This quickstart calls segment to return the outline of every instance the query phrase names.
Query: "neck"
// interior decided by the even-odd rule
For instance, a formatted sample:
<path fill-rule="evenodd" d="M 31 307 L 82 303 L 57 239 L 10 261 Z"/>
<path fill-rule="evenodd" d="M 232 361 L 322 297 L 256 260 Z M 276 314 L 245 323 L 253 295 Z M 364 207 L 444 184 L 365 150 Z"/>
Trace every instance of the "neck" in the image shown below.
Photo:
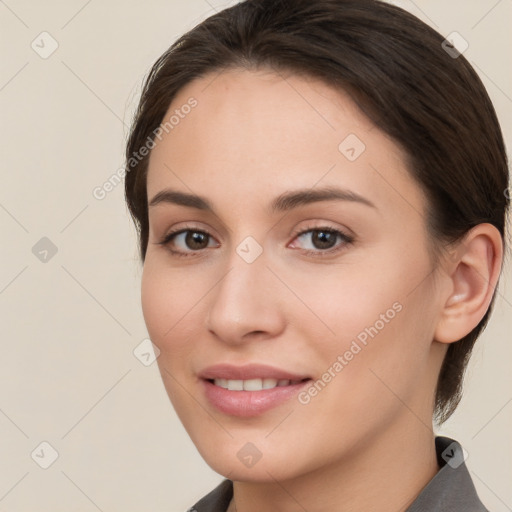
<path fill-rule="evenodd" d="M 234 482 L 234 497 L 227 512 L 260 512 L 261 510 L 285 512 L 295 512 L 299 510 L 330 512 L 361 512 L 369 510 L 378 510 L 382 512 L 404 512 L 439 470 L 435 448 L 434 432 L 408 411 L 406 411 L 399 422 L 391 426 L 370 441 L 364 443 L 364 448 L 349 458 L 343 459 L 313 472 L 284 481 L 258 482 Z"/>

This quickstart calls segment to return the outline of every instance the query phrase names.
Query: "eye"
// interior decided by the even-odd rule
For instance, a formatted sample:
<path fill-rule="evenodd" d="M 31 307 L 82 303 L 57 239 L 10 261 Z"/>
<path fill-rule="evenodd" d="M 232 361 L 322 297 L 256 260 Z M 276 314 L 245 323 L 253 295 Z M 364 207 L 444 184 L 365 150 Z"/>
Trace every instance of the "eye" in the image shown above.
<path fill-rule="evenodd" d="M 317 226 L 319 227 L 310 228 L 297 234 L 295 240 L 299 240 L 300 244 L 307 254 L 319 255 L 330 254 L 337 252 L 343 249 L 354 241 L 354 238 L 337 229 L 325 226 Z"/>
<path fill-rule="evenodd" d="M 156 243 L 165 246 L 170 250 L 170 252 L 178 256 L 191 256 L 194 252 L 198 252 L 207 248 L 217 246 L 212 236 L 206 232 L 195 228 L 187 227 L 172 231 L 166 234 L 162 240 Z"/>
<path fill-rule="evenodd" d="M 304 253 L 316 256 L 330 255 L 342 250 L 354 242 L 354 238 L 337 229 L 326 226 L 315 226 L 301 231 L 294 235 L 294 240 L 299 240 L 299 249 L 303 249 Z M 205 231 L 190 226 L 177 229 L 166 234 L 157 244 L 165 246 L 174 255 L 180 257 L 194 256 L 194 253 L 199 253 L 205 249 L 213 247 L 218 247 L 219 245 L 211 235 Z M 290 245 L 293 248 L 298 248 L 295 242 Z"/>

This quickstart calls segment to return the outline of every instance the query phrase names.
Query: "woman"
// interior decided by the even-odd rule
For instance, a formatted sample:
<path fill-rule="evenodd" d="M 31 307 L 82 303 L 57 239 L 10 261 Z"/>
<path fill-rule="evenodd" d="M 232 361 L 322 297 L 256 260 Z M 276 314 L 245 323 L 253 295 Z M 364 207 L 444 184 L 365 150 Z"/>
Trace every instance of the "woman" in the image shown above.
<path fill-rule="evenodd" d="M 226 480 L 191 508 L 197 512 L 216 511 L 306 510 L 311 511 L 365 510 L 394 511 L 487 510 L 477 496 L 458 441 L 433 434 L 433 418 L 440 424 L 453 413 L 461 397 L 463 374 L 473 345 L 488 320 L 503 262 L 508 175 L 504 144 L 495 112 L 480 79 L 454 45 L 405 10 L 373 0 L 257 0 L 244 2 L 213 15 L 178 40 L 154 65 L 146 81 L 127 146 L 126 201 L 138 228 L 142 263 L 142 308 L 150 337 L 160 351 L 158 363 L 166 390 L 184 426 L 204 460 Z"/>

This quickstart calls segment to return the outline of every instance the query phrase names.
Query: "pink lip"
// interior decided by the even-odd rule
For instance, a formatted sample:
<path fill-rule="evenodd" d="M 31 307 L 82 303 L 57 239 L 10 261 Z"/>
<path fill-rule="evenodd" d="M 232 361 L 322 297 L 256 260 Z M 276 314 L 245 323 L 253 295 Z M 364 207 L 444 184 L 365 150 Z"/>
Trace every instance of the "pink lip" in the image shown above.
<path fill-rule="evenodd" d="M 242 366 L 235 366 L 228 364 L 219 364 L 207 368 L 199 373 L 202 383 L 204 392 L 206 397 L 212 405 L 225 414 L 241 417 L 249 417 L 256 416 L 282 404 L 297 394 L 301 389 L 309 384 L 310 378 L 306 376 L 295 374 L 269 366 L 253 364 Z M 294 384 L 256 391 L 232 391 L 213 384 L 213 379 L 246 380 L 255 378 L 271 378 L 279 380 L 301 381 Z"/>
<path fill-rule="evenodd" d="M 309 376 L 305 375 L 294 374 L 271 366 L 257 364 L 253 364 L 238 366 L 226 363 L 227 364 L 219 364 L 208 367 L 199 373 L 200 378 L 208 380 L 217 379 L 240 380 L 246 380 L 258 378 L 273 378 L 279 380 L 290 380 L 294 381 L 309 378 Z"/>

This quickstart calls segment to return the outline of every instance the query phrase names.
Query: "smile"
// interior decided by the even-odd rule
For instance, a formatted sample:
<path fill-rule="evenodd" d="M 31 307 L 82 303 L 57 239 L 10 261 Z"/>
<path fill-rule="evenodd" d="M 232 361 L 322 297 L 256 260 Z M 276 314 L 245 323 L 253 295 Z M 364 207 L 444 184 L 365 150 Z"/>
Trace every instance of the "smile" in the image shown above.
<path fill-rule="evenodd" d="M 208 367 L 198 374 L 202 385 L 202 390 L 206 399 L 217 411 L 227 415 L 241 417 L 252 417 L 260 415 L 271 409 L 279 407 L 295 396 L 312 381 L 309 376 L 294 373 L 268 365 L 252 364 L 240 366 L 225 363 Z"/>

